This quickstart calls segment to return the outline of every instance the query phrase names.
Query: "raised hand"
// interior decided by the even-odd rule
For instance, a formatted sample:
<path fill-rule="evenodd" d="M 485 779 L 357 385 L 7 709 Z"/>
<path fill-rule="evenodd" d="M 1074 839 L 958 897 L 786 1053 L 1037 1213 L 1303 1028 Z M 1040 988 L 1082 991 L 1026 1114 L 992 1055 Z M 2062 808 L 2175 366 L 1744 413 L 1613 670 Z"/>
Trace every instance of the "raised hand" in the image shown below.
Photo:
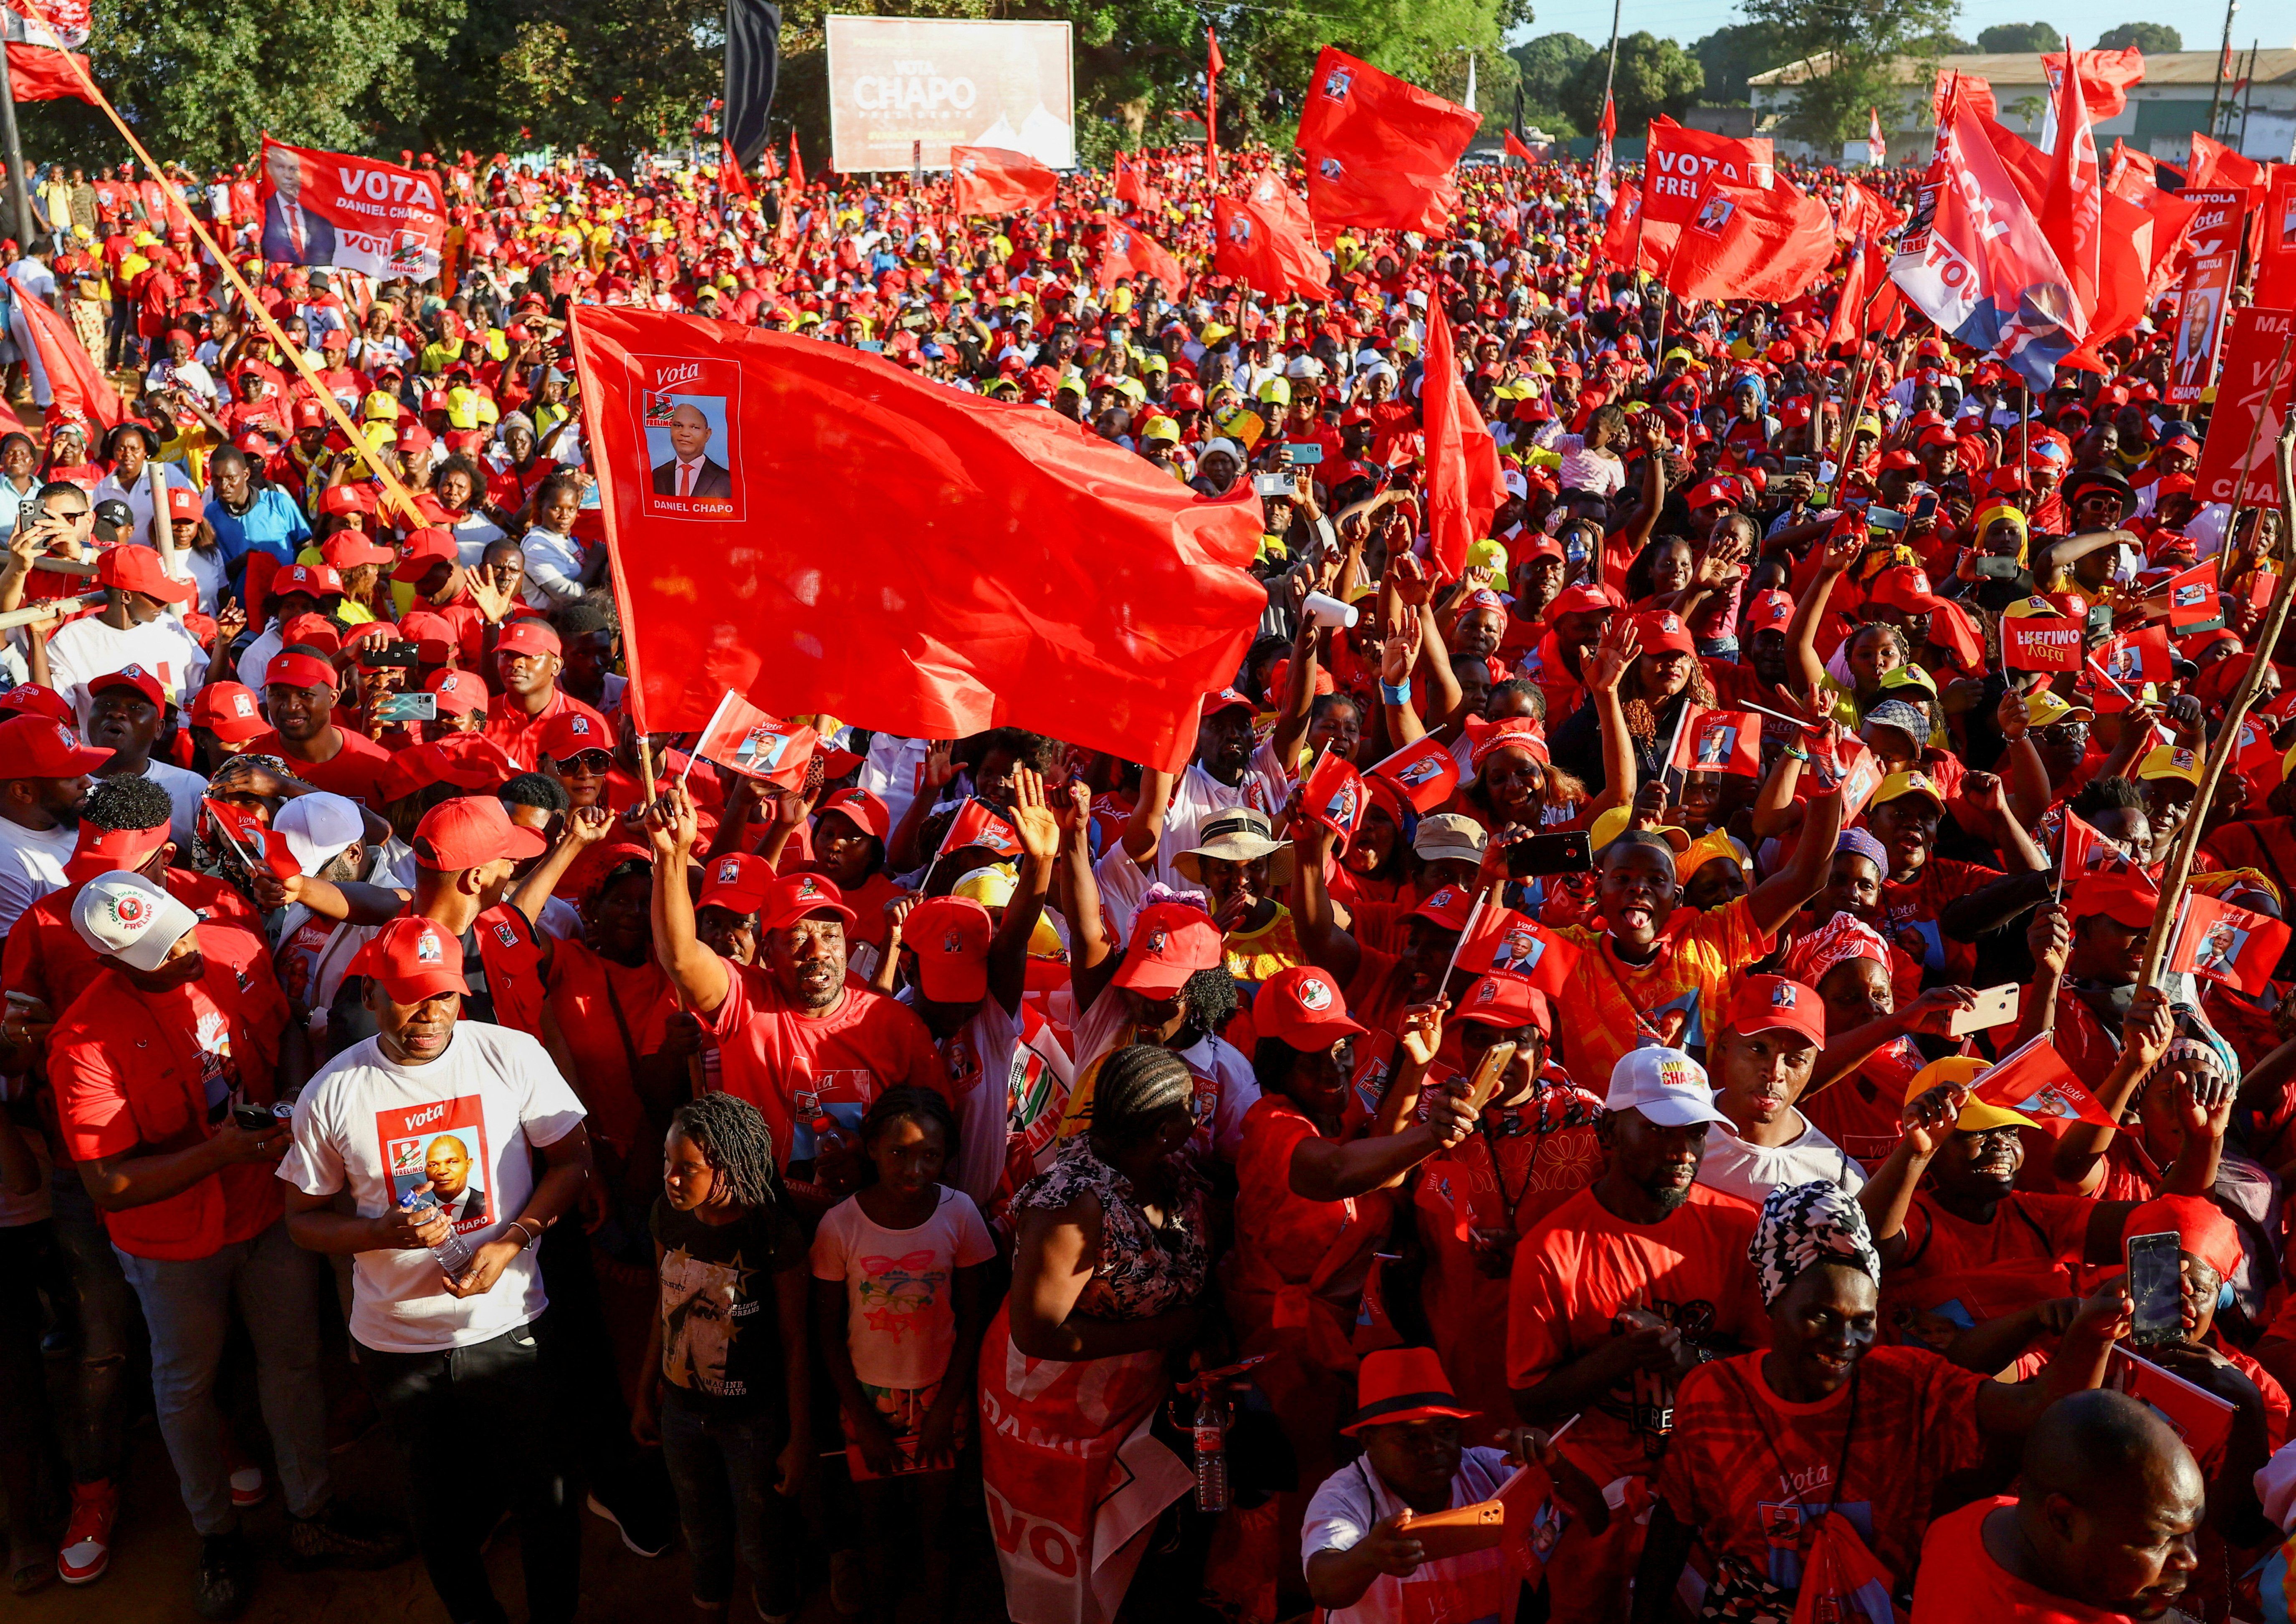
<path fill-rule="evenodd" d="M 1047 800 L 1042 775 L 1031 768 L 1016 765 L 1013 771 L 1013 800 L 1008 816 L 1025 857 L 1047 863 L 1059 853 L 1061 840 L 1061 823 Z"/>

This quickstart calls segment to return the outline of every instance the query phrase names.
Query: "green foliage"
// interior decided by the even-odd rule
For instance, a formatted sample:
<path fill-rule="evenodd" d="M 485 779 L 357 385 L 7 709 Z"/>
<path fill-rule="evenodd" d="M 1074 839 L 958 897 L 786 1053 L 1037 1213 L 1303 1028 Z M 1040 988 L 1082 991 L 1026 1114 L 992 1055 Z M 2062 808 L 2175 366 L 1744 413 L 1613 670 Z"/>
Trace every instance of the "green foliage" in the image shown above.
<path fill-rule="evenodd" d="M 2149 21 L 2137 21 L 2118 25 L 2104 31 L 2098 38 L 2095 48 L 2102 50 L 2118 50 L 2135 46 L 2147 55 L 2181 51 L 2183 47 L 2180 32 L 2174 26 Z"/>
<path fill-rule="evenodd" d="M 1660 114 L 1678 118 L 1697 102 L 1704 79 L 1700 63 L 1677 43 L 1644 31 L 1621 37 L 1612 89 L 1618 130 L 1623 135 L 1638 132 L 1652 117 Z M 1581 63 L 1563 91 L 1563 110 L 1584 131 L 1595 131 L 1601 119 L 1608 52 L 1596 52 Z"/>
<path fill-rule="evenodd" d="M 1704 78 L 1702 99 L 1709 104 L 1743 104 L 1750 99 L 1749 78 L 1792 61 L 1794 55 L 1774 24 L 1745 23 L 1725 26 L 1693 44 L 1690 49 L 1702 69 Z"/>
<path fill-rule="evenodd" d="M 2063 50 L 2063 37 L 2054 25 L 2044 21 L 1995 25 L 1980 31 L 1976 41 L 1978 51 L 1996 53 L 2054 53 Z"/>
<path fill-rule="evenodd" d="M 1775 26 L 1797 59 L 1819 59 L 1817 70 L 1797 87 L 1793 109 L 1784 123 L 1784 132 L 1819 146 L 1833 146 L 1866 129 L 1871 108 L 1899 102 L 1902 93 L 1894 70 L 1897 58 L 1908 55 L 1923 62 L 1965 48 L 1949 34 L 1958 0 L 1906 0 L 1871 8 L 1840 4 L 1834 0 L 1744 0 L 1742 10 L 1749 20 Z"/>

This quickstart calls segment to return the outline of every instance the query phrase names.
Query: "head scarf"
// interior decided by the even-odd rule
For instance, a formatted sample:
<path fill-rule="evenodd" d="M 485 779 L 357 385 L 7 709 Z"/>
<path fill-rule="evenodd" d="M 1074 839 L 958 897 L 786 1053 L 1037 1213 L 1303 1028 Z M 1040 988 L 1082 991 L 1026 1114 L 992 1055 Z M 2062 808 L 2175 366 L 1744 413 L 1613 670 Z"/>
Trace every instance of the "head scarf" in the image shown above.
<path fill-rule="evenodd" d="M 1825 974 L 1840 964 L 1857 959 L 1871 959 L 1887 970 L 1890 964 L 1889 946 L 1876 931 L 1846 912 L 1837 912 L 1824 925 L 1792 943 L 1778 972 L 1802 984 L 1816 988 Z"/>
<path fill-rule="evenodd" d="M 1865 1213 L 1856 1198 L 1831 1181 L 1820 1180 L 1809 1184 L 1776 1186 L 1765 1200 L 1748 1250 L 1766 1309 L 1775 1302 L 1802 1273 L 1822 1262 L 1843 1263 L 1862 1270 L 1879 1285 L 1882 1270 Z"/>

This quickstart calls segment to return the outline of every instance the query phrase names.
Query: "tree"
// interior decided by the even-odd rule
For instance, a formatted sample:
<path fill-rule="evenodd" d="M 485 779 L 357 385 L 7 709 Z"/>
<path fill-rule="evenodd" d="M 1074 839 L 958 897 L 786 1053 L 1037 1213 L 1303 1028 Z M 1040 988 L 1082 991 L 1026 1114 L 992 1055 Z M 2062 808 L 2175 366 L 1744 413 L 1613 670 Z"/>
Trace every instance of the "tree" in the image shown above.
<path fill-rule="evenodd" d="M 1623 135 L 1641 130 L 1656 114 L 1677 117 L 1696 103 L 1704 78 L 1700 63 L 1677 43 L 1643 31 L 1620 38 L 1613 90 L 1618 130 Z M 1596 52 L 1582 62 L 1564 89 L 1562 110 L 1584 130 L 1592 131 L 1599 125 L 1603 102 L 1608 52 Z"/>
<path fill-rule="evenodd" d="M 2147 21 L 2138 21 L 2118 25 L 2104 31 L 2098 39 L 2096 48 L 2100 50 L 2119 50 L 2134 46 L 2147 55 L 2180 52 L 2183 48 L 2179 31 L 2174 26 Z"/>
<path fill-rule="evenodd" d="M 1776 26 L 1796 58 L 1808 62 L 1808 70 L 1797 85 L 1794 106 L 1783 122 L 1784 132 L 1821 147 L 1833 147 L 1866 129 L 1870 109 L 1901 99 L 1900 58 L 1915 58 L 1918 80 L 1929 78 L 1928 64 L 1944 53 L 1958 0 L 1898 0 L 1898 4 L 1872 7 L 1841 5 L 1832 0 L 1745 0 L 1742 9 L 1749 21 Z"/>
<path fill-rule="evenodd" d="M 1533 111 L 1561 111 L 1563 88 L 1578 67 L 1597 48 L 1568 31 L 1542 35 L 1513 47 L 1507 53 L 1516 64 L 1528 106 Z"/>
<path fill-rule="evenodd" d="M 1749 78 L 1784 64 L 1794 55 L 1774 26 L 1759 23 L 1726 25 L 1693 44 L 1690 49 L 1703 70 L 1702 99 L 1709 103 L 1743 104 L 1749 100 Z"/>
<path fill-rule="evenodd" d="M 1980 52 L 1995 53 L 2054 53 L 2063 49 L 2063 36 L 2049 22 L 2035 21 L 1997 25 L 1980 30 L 1976 42 Z"/>

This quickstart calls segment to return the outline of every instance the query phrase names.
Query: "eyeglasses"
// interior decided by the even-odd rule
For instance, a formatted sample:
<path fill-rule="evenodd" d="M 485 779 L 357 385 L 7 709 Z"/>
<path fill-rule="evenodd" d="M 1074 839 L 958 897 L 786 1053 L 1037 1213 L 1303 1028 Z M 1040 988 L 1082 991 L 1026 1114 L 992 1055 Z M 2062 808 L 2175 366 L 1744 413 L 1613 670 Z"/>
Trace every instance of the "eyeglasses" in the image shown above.
<path fill-rule="evenodd" d="M 602 775 L 611 768 L 611 758 L 606 750 L 594 749 L 579 751 L 570 757 L 554 759 L 562 773 L 572 771 L 592 775 Z"/>

